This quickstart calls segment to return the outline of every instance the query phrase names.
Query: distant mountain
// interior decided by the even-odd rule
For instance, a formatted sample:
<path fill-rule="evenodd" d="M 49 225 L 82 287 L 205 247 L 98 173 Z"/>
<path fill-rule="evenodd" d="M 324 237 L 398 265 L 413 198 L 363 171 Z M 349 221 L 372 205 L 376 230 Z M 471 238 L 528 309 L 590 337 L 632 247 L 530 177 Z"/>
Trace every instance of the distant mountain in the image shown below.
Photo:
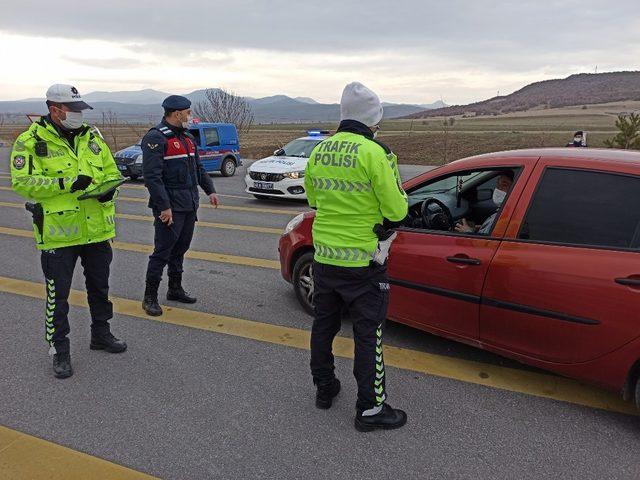
<path fill-rule="evenodd" d="M 550 80 L 533 83 L 507 96 L 498 96 L 487 100 L 466 105 L 462 105 L 433 109 L 407 115 L 407 118 L 424 118 L 436 116 L 451 116 L 468 114 L 473 115 L 494 115 L 540 108 L 551 108 L 634 100 L 640 100 L 640 72 L 636 71 L 593 74 L 576 74 L 563 79 Z"/>
<path fill-rule="evenodd" d="M 138 122 L 149 123 L 156 121 L 162 114 L 161 103 L 170 93 L 150 89 L 134 91 L 92 92 L 83 97 L 94 109 L 85 113 L 87 119 L 91 122 L 101 121 L 103 113 L 114 112 L 120 121 L 134 123 Z M 254 114 L 255 122 L 262 123 L 338 122 L 340 115 L 339 104 L 322 104 L 309 97 L 292 98 L 285 95 L 275 95 L 261 98 L 246 98 Z M 19 101 L 0 101 L 0 113 L 10 113 L 22 117 L 25 113 L 42 114 L 46 113 L 45 99 L 27 99 Z M 396 118 L 422 111 L 426 107 L 419 105 L 384 103 L 384 118 Z M 201 89 L 184 94 L 194 105 L 205 100 L 205 90 Z"/>
<path fill-rule="evenodd" d="M 294 99 L 300 102 L 310 104 L 317 104 L 320 102 L 318 102 L 312 98 L 308 97 L 295 97 Z"/>
<path fill-rule="evenodd" d="M 426 110 L 441 108 L 445 108 L 449 106 L 444 101 L 440 100 L 430 104 L 424 104 L 418 105 Z"/>

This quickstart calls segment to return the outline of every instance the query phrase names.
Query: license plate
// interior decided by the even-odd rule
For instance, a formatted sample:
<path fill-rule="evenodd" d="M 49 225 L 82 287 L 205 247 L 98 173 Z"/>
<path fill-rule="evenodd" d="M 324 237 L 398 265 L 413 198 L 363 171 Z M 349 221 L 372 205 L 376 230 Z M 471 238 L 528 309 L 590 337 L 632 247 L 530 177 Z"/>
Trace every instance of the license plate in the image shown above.
<path fill-rule="evenodd" d="M 254 182 L 254 187 L 259 189 L 270 190 L 274 188 L 274 184 L 272 183 L 258 182 Z"/>
<path fill-rule="evenodd" d="M 117 165 L 117 166 L 120 171 L 124 171 L 127 170 L 127 166 L 125 165 Z"/>

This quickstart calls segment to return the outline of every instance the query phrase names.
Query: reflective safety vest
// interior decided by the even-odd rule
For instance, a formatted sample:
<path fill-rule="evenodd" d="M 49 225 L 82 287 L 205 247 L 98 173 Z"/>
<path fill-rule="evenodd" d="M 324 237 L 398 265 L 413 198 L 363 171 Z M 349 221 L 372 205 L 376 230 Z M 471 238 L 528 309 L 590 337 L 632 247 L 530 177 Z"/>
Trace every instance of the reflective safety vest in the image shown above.
<path fill-rule="evenodd" d="M 386 152 L 381 145 L 359 134 L 347 132 L 339 132 L 316 146 L 310 156 L 305 173 L 305 188 L 309 205 L 317 209 L 312 231 L 315 250 L 314 259 L 320 263 L 348 267 L 360 267 L 369 265 L 377 246 L 377 237 L 373 231 L 374 225 L 383 223 L 385 218 L 391 221 L 400 221 L 407 215 L 408 207 L 407 197 L 402 188 L 395 154 Z"/>
<path fill-rule="evenodd" d="M 10 162 L 13 190 L 28 200 L 37 202 L 37 211 L 34 215 L 33 228 L 37 249 L 46 250 L 105 241 L 115 236 L 115 201 L 100 202 L 96 199 L 78 200 L 83 191 L 69 192 L 71 186 L 80 174 L 92 177 L 92 183 L 84 192 L 89 192 L 104 182 L 121 178 L 120 174 L 108 146 L 89 126 L 84 125 L 81 131 L 74 138 L 74 146 L 70 145 L 44 117 L 20 135 L 14 144 Z"/>

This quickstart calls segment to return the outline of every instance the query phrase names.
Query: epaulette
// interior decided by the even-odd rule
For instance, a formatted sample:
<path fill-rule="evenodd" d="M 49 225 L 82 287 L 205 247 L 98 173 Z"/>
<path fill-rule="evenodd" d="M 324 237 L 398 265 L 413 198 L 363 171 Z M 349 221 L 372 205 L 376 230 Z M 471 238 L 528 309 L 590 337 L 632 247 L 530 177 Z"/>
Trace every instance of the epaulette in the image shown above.
<path fill-rule="evenodd" d="M 169 138 L 175 136 L 175 135 L 172 130 L 167 127 L 165 125 L 161 125 L 153 128 L 161 132 L 165 137 Z"/>

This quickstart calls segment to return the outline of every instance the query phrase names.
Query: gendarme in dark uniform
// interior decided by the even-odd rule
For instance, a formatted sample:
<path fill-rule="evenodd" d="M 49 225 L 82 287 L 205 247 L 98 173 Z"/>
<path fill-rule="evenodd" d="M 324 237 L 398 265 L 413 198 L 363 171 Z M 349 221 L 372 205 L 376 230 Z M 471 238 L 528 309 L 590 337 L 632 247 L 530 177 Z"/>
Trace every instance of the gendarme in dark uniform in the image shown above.
<path fill-rule="evenodd" d="M 186 97 L 171 95 L 161 103 L 166 112 L 161 123 L 149 130 L 142 140 L 144 182 L 150 194 L 149 206 L 152 210 L 155 221 L 154 251 L 149 259 L 146 277 L 146 287 L 142 308 L 150 315 L 157 316 L 163 313 L 158 301 L 158 290 L 162 277 L 164 268 L 168 265 L 169 282 L 167 299 L 187 303 L 195 303 L 196 299 L 187 295 L 182 286 L 183 260 L 192 240 L 199 201 L 198 185 L 209 197 L 212 205 L 217 206 L 218 201 L 212 180 L 203 168 L 198 155 L 196 141 L 186 128 L 189 120 L 191 103 Z"/>

